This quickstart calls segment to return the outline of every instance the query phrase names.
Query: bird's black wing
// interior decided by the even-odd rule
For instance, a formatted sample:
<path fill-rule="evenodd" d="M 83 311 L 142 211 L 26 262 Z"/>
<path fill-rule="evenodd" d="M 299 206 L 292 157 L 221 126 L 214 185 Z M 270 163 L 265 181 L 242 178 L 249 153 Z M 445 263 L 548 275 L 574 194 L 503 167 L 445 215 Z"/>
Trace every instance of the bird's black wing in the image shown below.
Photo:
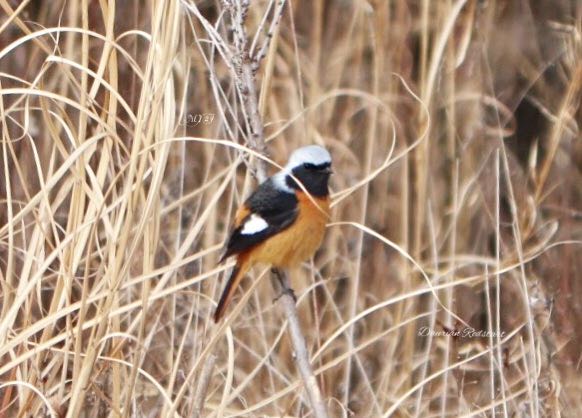
<path fill-rule="evenodd" d="M 281 190 L 275 186 L 271 178 L 260 185 L 250 197 L 244 203 L 245 216 L 234 227 L 225 246 L 225 250 L 220 261 L 222 261 L 231 255 L 239 253 L 248 249 L 290 226 L 298 216 L 298 201 L 294 193 Z M 254 225 L 265 226 L 262 228 L 248 228 Z"/>

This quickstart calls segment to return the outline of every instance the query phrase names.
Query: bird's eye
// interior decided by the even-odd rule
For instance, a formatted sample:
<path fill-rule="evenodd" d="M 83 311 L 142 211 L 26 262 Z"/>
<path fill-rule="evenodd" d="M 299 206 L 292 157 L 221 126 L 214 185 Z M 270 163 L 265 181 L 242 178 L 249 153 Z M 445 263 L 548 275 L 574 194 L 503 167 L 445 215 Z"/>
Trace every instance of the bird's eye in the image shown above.
<path fill-rule="evenodd" d="M 308 170 L 312 170 L 316 169 L 316 166 L 314 164 L 310 163 L 305 163 L 304 162 L 303 167 Z"/>

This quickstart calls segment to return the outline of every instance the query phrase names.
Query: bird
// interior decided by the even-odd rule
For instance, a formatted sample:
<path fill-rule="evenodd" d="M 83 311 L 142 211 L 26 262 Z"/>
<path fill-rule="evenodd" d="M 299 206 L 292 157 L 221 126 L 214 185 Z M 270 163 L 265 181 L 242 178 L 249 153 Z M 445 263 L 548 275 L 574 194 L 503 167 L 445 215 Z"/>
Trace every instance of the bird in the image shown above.
<path fill-rule="evenodd" d="M 321 245 L 330 214 L 329 180 L 332 173 L 332 157 L 326 148 L 316 145 L 310 145 L 296 149 L 290 156 L 287 163 L 282 170 L 262 182 L 237 210 L 219 263 L 232 256 L 236 256 L 236 263 L 225 286 L 214 314 L 215 324 L 221 320 L 239 284 L 250 268 L 257 264 L 269 265 L 273 268 L 292 269 L 312 257 Z"/>

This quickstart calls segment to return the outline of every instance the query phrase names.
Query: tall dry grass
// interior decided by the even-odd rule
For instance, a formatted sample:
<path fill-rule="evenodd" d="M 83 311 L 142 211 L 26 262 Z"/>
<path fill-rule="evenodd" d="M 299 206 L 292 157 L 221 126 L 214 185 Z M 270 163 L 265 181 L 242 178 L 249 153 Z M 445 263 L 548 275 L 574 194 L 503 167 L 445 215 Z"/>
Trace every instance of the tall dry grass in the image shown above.
<path fill-rule="evenodd" d="M 582 415 L 582 298 L 582 143 L 580 134 L 582 67 L 582 7 L 578 1 L 429 0 L 289 1 L 256 76 L 270 159 L 281 165 L 294 148 L 314 142 L 329 147 L 334 159 L 334 208 L 325 243 L 313 261 L 291 275 L 315 373 L 332 416 L 393 417 L 576 417 Z M 2 129 L 0 167 L 0 417 L 190 417 L 200 408 L 201 416 L 308 416 L 310 412 L 295 366 L 284 319 L 264 270 L 254 270 L 224 324 L 213 326 L 210 315 L 230 266 L 215 265 L 234 210 L 255 185 L 248 163 L 255 159 L 242 97 L 233 80 L 228 53 L 236 41 L 220 1 L 0 1 L 0 113 Z M 244 25 L 256 49 L 262 46 L 277 2 L 253 1 Z M 196 390 L 204 369 L 209 383 L 202 404 Z M 468 325 L 482 334 L 467 336 Z"/>

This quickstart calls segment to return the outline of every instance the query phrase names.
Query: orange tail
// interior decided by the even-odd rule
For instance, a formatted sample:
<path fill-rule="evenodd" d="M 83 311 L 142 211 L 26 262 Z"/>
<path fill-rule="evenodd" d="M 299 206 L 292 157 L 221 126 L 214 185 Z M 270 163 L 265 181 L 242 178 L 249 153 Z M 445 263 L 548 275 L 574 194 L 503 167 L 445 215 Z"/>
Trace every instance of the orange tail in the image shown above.
<path fill-rule="evenodd" d="M 242 260 L 239 256 L 237 263 L 233 269 L 221 296 L 221 297 L 214 314 L 214 319 L 215 323 L 219 322 L 224 315 L 226 309 L 230 303 L 236 289 L 244 276 L 249 269 L 249 264 L 246 260 Z"/>

